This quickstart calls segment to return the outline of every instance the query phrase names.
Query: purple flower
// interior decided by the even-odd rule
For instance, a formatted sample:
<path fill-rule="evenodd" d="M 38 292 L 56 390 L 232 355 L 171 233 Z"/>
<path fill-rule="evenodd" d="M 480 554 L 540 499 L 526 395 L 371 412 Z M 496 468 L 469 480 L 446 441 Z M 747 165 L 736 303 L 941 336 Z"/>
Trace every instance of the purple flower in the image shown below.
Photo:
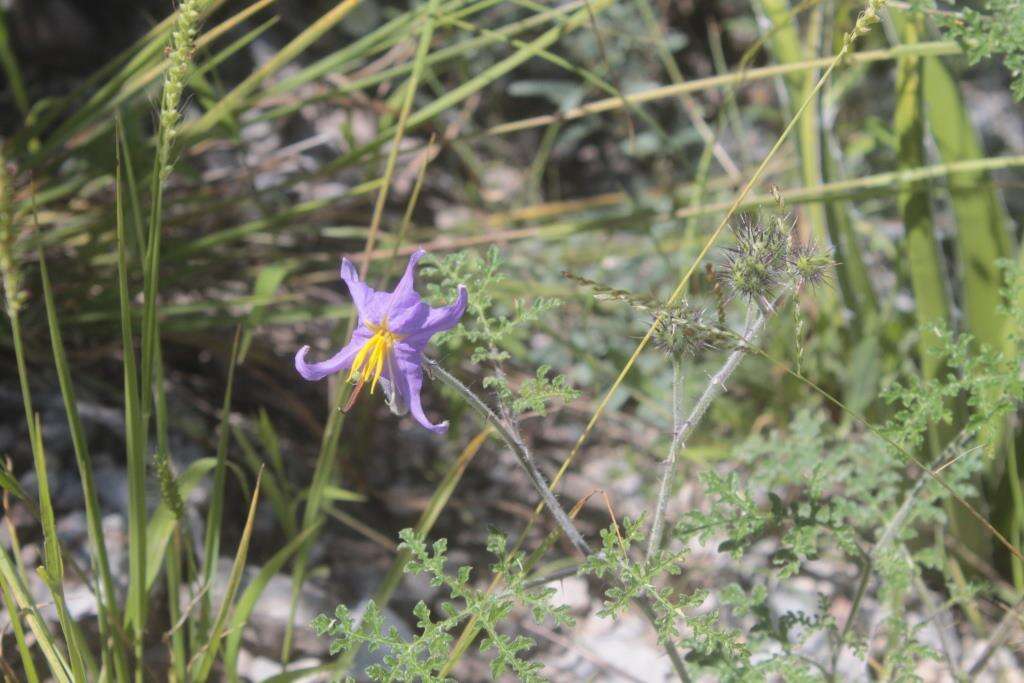
<path fill-rule="evenodd" d="M 343 258 L 340 271 L 341 278 L 348 286 L 358 317 L 358 324 L 349 343 L 330 359 L 317 363 L 307 363 L 305 359 L 310 347 L 305 345 L 295 355 L 295 368 L 305 380 L 315 381 L 342 370 L 349 369 L 348 380 L 357 383 L 346 411 L 369 380 L 371 395 L 380 381 L 392 411 L 399 415 L 409 412 L 424 427 L 438 434 L 447 432 L 447 421 L 435 425 L 428 420 L 423 411 L 420 397 L 422 378 L 421 354 L 432 336 L 455 326 L 465 312 L 469 296 L 465 287 L 460 285 L 456 299 L 451 305 L 434 309 L 423 301 L 413 286 L 414 268 L 425 252 L 418 249 L 410 258 L 404 274 L 393 292 L 379 292 L 360 281 L 357 271 L 350 261 Z"/>

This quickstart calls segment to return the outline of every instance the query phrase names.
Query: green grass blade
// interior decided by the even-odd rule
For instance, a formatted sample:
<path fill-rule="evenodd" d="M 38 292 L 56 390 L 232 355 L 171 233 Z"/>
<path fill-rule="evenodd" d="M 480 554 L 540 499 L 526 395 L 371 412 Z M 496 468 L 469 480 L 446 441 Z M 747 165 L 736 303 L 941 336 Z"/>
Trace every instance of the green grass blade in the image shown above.
<path fill-rule="evenodd" d="M 963 303 L 969 329 L 978 340 L 996 349 L 1004 347 L 1005 316 L 1000 313 L 1002 278 L 998 262 L 1011 256 L 1010 236 L 1001 199 L 986 172 L 952 174 L 949 178 L 949 189 L 957 225 L 957 245 L 963 283 Z M 942 160 L 946 163 L 985 158 L 986 154 L 972 124 L 960 90 L 948 68 L 937 58 L 925 58 L 923 62 L 923 96 L 928 117 L 929 128 Z"/>
<path fill-rule="evenodd" d="M 4 465 L 0 462 L 0 488 L 10 493 L 20 500 L 28 500 L 27 494 L 12 472 L 9 472 Z"/>
<path fill-rule="evenodd" d="M 117 137 L 117 142 L 120 146 L 123 161 L 129 201 L 131 208 L 134 235 L 136 242 L 136 252 L 141 260 L 146 251 L 145 236 L 143 230 L 142 203 L 133 163 L 131 148 L 124 125 L 115 125 L 115 130 Z"/>
<path fill-rule="evenodd" d="M 98 575 L 101 588 L 98 597 L 100 631 L 105 636 L 110 633 L 110 623 L 121 624 L 114 585 L 105 544 L 102 523 L 102 513 L 94 479 L 92 462 L 77 406 L 76 399 L 56 310 L 51 283 L 44 255 L 40 252 L 38 256 L 46 310 L 54 359 L 82 487 L 94 572 Z M 125 670 L 118 648 L 113 648 L 117 659 L 121 660 L 120 669 Z"/>
<path fill-rule="evenodd" d="M 240 596 L 236 604 L 228 626 L 223 661 L 228 680 L 234 682 L 239 681 L 237 670 L 237 661 L 244 628 L 256 604 L 269 582 L 283 567 L 308 538 L 319 529 L 319 525 L 313 525 L 294 536 L 267 561 Z"/>
<path fill-rule="evenodd" d="M 4 580 L 0 580 L 0 593 L 11 630 L 14 634 L 16 646 L 21 660 L 24 675 L 29 683 L 38 683 L 40 679 L 36 668 L 34 659 L 25 636 L 25 632 L 19 614 L 19 609 L 5 577 Z M 0 564 L 0 578 L 4 577 L 2 564 Z M 0 553 L 4 548 L 0 547 Z"/>
<path fill-rule="evenodd" d="M 51 676 L 60 683 L 69 683 L 73 681 L 69 664 L 61 652 L 55 639 L 48 629 L 44 620 L 36 607 L 32 596 L 6 549 L 0 544 L 0 581 L 13 597 L 18 611 L 29 627 L 36 639 L 36 643 L 47 662 Z"/>
<path fill-rule="evenodd" d="M 280 17 L 274 16 L 260 24 L 250 31 L 233 41 L 210 57 L 204 60 L 203 65 L 194 72 L 190 79 L 190 87 L 192 82 L 203 78 L 235 54 L 247 47 L 265 32 L 279 22 Z"/>
<path fill-rule="evenodd" d="M 136 368 L 128 278 L 120 158 L 118 158 L 115 183 L 115 202 L 118 272 L 118 289 L 120 306 L 125 405 L 126 451 L 129 500 L 129 589 L 126 607 L 125 624 L 134 624 L 133 635 L 136 663 L 136 676 L 140 677 L 143 652 L 143 632 L 146 622 L 147 601 L 146 578 L 147 569 L 146 546 L 146 502 L 145 497 L 146 439 L 143 426 Z"/>
<path fill-rule="evenodd" d="M 64 566 L 56 526 L 56 521 L 50 493 L 48 471 L 42 439 L 42 428 L 38 414 L 36 414 L 33 428 L 30 432 L 32 454 L 38 486 L 38 496 L 39 514 L 43 535 L 43 566 L 36 568 L 50 592 L 57 610 L 59 621 L 69 654 L 71 672 L 75 681 L 85 681 L 85 663 L 82 644 L 77 637 L 77 632 L 67 611 L 63 592 Z"/>
<path fill-rule="evenodd" d="M 346 383 L 336 392 L 321 441 L 317 461 L 307 495 L 301 526 L 303 530 L 320 522 L 323 515 L 323 492 L 330 483 L 333 473 L 338 450 L 338 443 L 345 416 L 341 408 L 349 392 L 350 385 Z M 298 554 L 292 570 L 293 580 L 290 612 L 282 647 L 281 661 L 286 664 L 290 658 L 291 641 L 293 628 L 294 616 L 308 564 L 310 547 L 307 542 Z"/>
<path fill-rule="evenodd" d="M 283 487 L 283 480 L 279 480 L 279 475 L 272 467 L 270 471 L 265 472 L 263 483 L 266 496 L 270 499 L 271 507 L 285 537 L 290 538 L 296 534 L 296 524 L 294 500 L 287 495 Z M 256 474 L 264 463 L 254 447 L 242 429 L 232 426 L 232 433 L 251 471 Z"/>
<path fill-rule="evenodd" d="M 52 581 L 58 584 L 63 581 L 64 573 L 63 562 L 56 530 L 56 522 L 49 489 L 48 470 L 40 432 L 42 427 L 36 414 L 35 427 L 32 431 L 32 447 L 33 461 L 38 483 L 38 501 L 40 516 L 40 521 L 43 532 L 44 565 Z"/>
<path fill-rule="evenodd" d="M 1005 333 L 1007 320 L 1002 311 L 1002 276 L 999 263 L 1011 256 L 1010 235 L 1002 202 L 987 172 L 952 174 L 949 178 L 950 197 L 957 228 L 956 241 L 962 299 L 967 328 L 980 344 L 1012 354 L 1015 350 L 1008 347 Z M 984 149 L 971 121 L 959 87 L 951 72 L 939 58 L 925 58 L 923 62 L 923 96 L 930 131 L 942 160 L 947 163 L 986 157 Z M 999 527 L 1015 543 L 1019 542 L 1020 528 L 1024 521 L 1024 508 L 1011 428 L 993 446 L 999 459 L 1006 463 L 1003 470 L 1010 479 L 1009 496 L 1000 496 L 998 482 L 992 481 L 988 503 L 996 510 L 1009 510 L 1010 522 Z M 1011 565 L 1017 590 L 1024 588 L 1024 568 L 1016 557 L 1010 557 Z M 969 520 L 961 520 L 962 513 L 954 517 L 961 528 L 974 529 Z M 1004 433 L 998 427 L 992 434 Z M 992 516 L 997 519 L 1002 516 L 998 512 Z"/>
<path fill-rule="evenodd" d="M 261 408 L 259 415 L 259 429 L 258 431 L 261 443 L 263 447 L 270 459 L 270 464 L 276 475 L 283 480 L 285 476 L 284 462 L 281 451 L 278 437 L 268 414 L 265 409 Z"/>
<path fill-rule="evenodd" d="M 53 578 L 45 566 L 40 566 L 36 568 L 37 574 L 49 590 L 58 619 L 68 653 L 72 678 L 76 682 L 80 681 L 95 680 L 97 671 L 95 664 L 84 644 L 84 638 L 77 623 L 73 620 L 67 607 L 61 581 Z M 90 663 L 87 674 L 87 658 Z"/>
<path fill-rule="evenodd" d="M 270 298 L 275 296 L 282 283 L 292 269 L 292 264 L 279 262 L 269 264 L 262 268 L 257 275 L 253 288 L 252 296 Z M 267 306 L 254 305 L 245 322 L 239 352 L 239 363 L 244 363 L 255 331 L 265 320 L 268 312 Z"/>
<path fill-rule="evenodd" d="M 204 541 L 203 570 L 204 583 L 212 582 L 219 554 L 221 527 L 223 512 L 227 466 L 227 453 L 231 432 L 229 421 L 235 372 L 237 364 L 240 336 L 240 327 L 235 334 L 230 357 L 227 382 L 221 412 L 218 441 L 216 452 L 216 462 L 210 506 L 207 515 Z M 209 592 L 204 599 L 204 607 L 208 606 Z"/>
<path fill-rule="evenodd" d="M 22 76 L 20 66 L 11 44 L 6 21 L 6 11 L 0 8 L 0 63 L 8 80 L 13 96 L 16 105 L 23 116 L 27 115 L 29 111 L 29 100 Z"/>
<path fill-rule="evenodd" d="M 947 323 L 949 319 L 949 306 L 945 285 L 944 270 L 936 241 L 928 191 L 921 187 L 904 188 L 899 194 L 898 202 L 905 228 L 904 253 L 908 264 L 918 327 L 922 330 L 919 351 L 923 375 L 927 382 L 937 378 L 942 365 L 931 350 L 939 339 L 932 329 L 934 325 Z M 896 89 L 897 98 L 894 116 L 894 130 L 899 142 L 899 166 L 902 171 L 921 167 L 925 161 L 924 138 L 924 115 L 921 107 L 922 81 L 922 63 L 918 56 L 903 59 L 898 66 Z M 905 22 L 903 33 L 904 42 L 917 43 L 919 29 L 913 22 Z"/>
<path fill-rule="evenodd" d="M 325 501 L 338 502 L 366 502 L 367 498 L 365 495 L 333 485 L 329 485 L 324 488 L 323 497 Z"/>
<path fill-rule="evenodd" d="M 218 613 L 201 657 L 196 665 L 192 680 L 202 683 L 207 679 L 213 667 L 228 618 L 234 606 L 234 598 L 240 584 L 246 560 L 258 503 L 262 473 L 262 469 L 257 477 L 247 518 Z"/>
<path fill-rule="evenodd" d="M 31 389 L 28 379 L 28 372 L 25 357 L 18 310 L 8 307 L 8 313 L 11 326 L 11 333 L 15 354 L 15 358 L 26 421 L 30 439 L 32 439 L 35 426 L 34 413 L 32 407 Z"/>
<path fill-rule="evenodd" d="M 837 279 L 844 301 L 860 321 L 860 330 L 872 330 L 878 318 L 878 305 L 876 293 L 862 255 L 861 250 L 846 203 L 841 200 L 824 201 L 830 240 L 835 252 Z M 839 164 L 830 146 L 829 131 L 821 127 L 822 178 L 824 187 L 839 181 Z"/>

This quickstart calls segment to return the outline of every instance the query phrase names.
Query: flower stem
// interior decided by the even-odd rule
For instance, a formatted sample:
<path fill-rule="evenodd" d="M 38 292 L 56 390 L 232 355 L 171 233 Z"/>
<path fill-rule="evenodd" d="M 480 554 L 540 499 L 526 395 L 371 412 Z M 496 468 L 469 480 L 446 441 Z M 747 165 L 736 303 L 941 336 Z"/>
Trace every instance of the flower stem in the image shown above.
<path fill-rule="evenodd" d="M 585 556 L 590 555 L 592 551 L 556 499 L 528 449 L 518 434 L 469 388 L 431 359 L 425 359 L 429 372 L 460 394 L 486 421 L 491 424 L 519 461 L 528 475 L 534 488 L 565 535 L 579 552 Z"/>
<path fill-rule="evenodd" d="M 714 400 L 725 390 L 725 383 L 738 366 L 748 350 L 748 345 L 756 339 L 763 329 L 770 309 L 763 309 L 753 313 L 754 305 L 748 311 L 748 320 L 740 342 L 717 373 L 712 378 L 685 421 L 677 425 L 667 456 L 663 463 L 659 489 L 646 556 L 647 561 L 651 559 L 661 546 L 665 514 L 676 469 L 678 453 L 701 420 Z"/>

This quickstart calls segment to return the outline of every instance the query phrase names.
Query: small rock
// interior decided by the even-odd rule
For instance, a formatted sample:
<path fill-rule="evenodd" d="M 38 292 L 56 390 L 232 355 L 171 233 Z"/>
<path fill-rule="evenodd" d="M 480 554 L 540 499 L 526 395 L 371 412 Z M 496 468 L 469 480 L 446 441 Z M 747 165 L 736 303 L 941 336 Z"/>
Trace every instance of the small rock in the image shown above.
<path fill-rule="evenodd" d="M 57 535 L 64 548 L 74 548 L 86 542 L 88 532 L 87 519 L 84 510 L 79 510 L 61 516 L 56 523 Z"/>
<path fill-rule="evenodd" d="M 254 682 L 263 681 L 284 672 L 284 667 L 277 661 L 268 657 L 253 655 L 244 649 L 239 652 L 237 663 L 237 673 L 244 678 Z M 319 666 L 324 663 L 314 658 L 305 658 L 292 661 L 287 668 L 290 672 Z M 305 683 L 310 683 L 329 680 L 330 676 L 326 673 L 318 673 L 293 679 Z"/>
<path fill-rule="evenodd" d="M 576 614 L 584 614 L 590 609 L 591 603 L 588 583 L 580 576 L 571 576 L 560 580 L 549 583 L 547 587 L 552 588 L 557 592 L 553 595 L 554 602 L 568 606 L 571 611 Z"/>

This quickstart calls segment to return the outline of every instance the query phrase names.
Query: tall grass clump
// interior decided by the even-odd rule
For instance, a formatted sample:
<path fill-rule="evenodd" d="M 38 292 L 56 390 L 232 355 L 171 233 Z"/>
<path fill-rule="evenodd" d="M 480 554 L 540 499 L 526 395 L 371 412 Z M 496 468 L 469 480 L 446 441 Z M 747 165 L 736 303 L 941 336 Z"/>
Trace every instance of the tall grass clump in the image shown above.
<path fill-rule="evenodd" d="M 266 0 L 184 0 L 111 20 L 98 11 L 80 22 L 109 41 L 82 52 L 48 46 L 19 3 L 0 11 L 0 66 L 5 74 L 0 115 L 0 268 L 7 419 L 0 424 L 0 674 L 5 681 L 416 680 L 971 680 L 1015 674 L 1024 582 L 1022 466 L 1024 267 L 1017 195 L 1024 153 L 1018 134 L 1023 21 L 1019 2 L 994 0 L 969 8 L 922 2 L 725 2 L 667 7 L 641 0 L 561 3 L 431 0 L 401 6 L 354 0 L 286 6 Z M 38 57 L 44 49 L 84 62 L 60 68 Z"/>

